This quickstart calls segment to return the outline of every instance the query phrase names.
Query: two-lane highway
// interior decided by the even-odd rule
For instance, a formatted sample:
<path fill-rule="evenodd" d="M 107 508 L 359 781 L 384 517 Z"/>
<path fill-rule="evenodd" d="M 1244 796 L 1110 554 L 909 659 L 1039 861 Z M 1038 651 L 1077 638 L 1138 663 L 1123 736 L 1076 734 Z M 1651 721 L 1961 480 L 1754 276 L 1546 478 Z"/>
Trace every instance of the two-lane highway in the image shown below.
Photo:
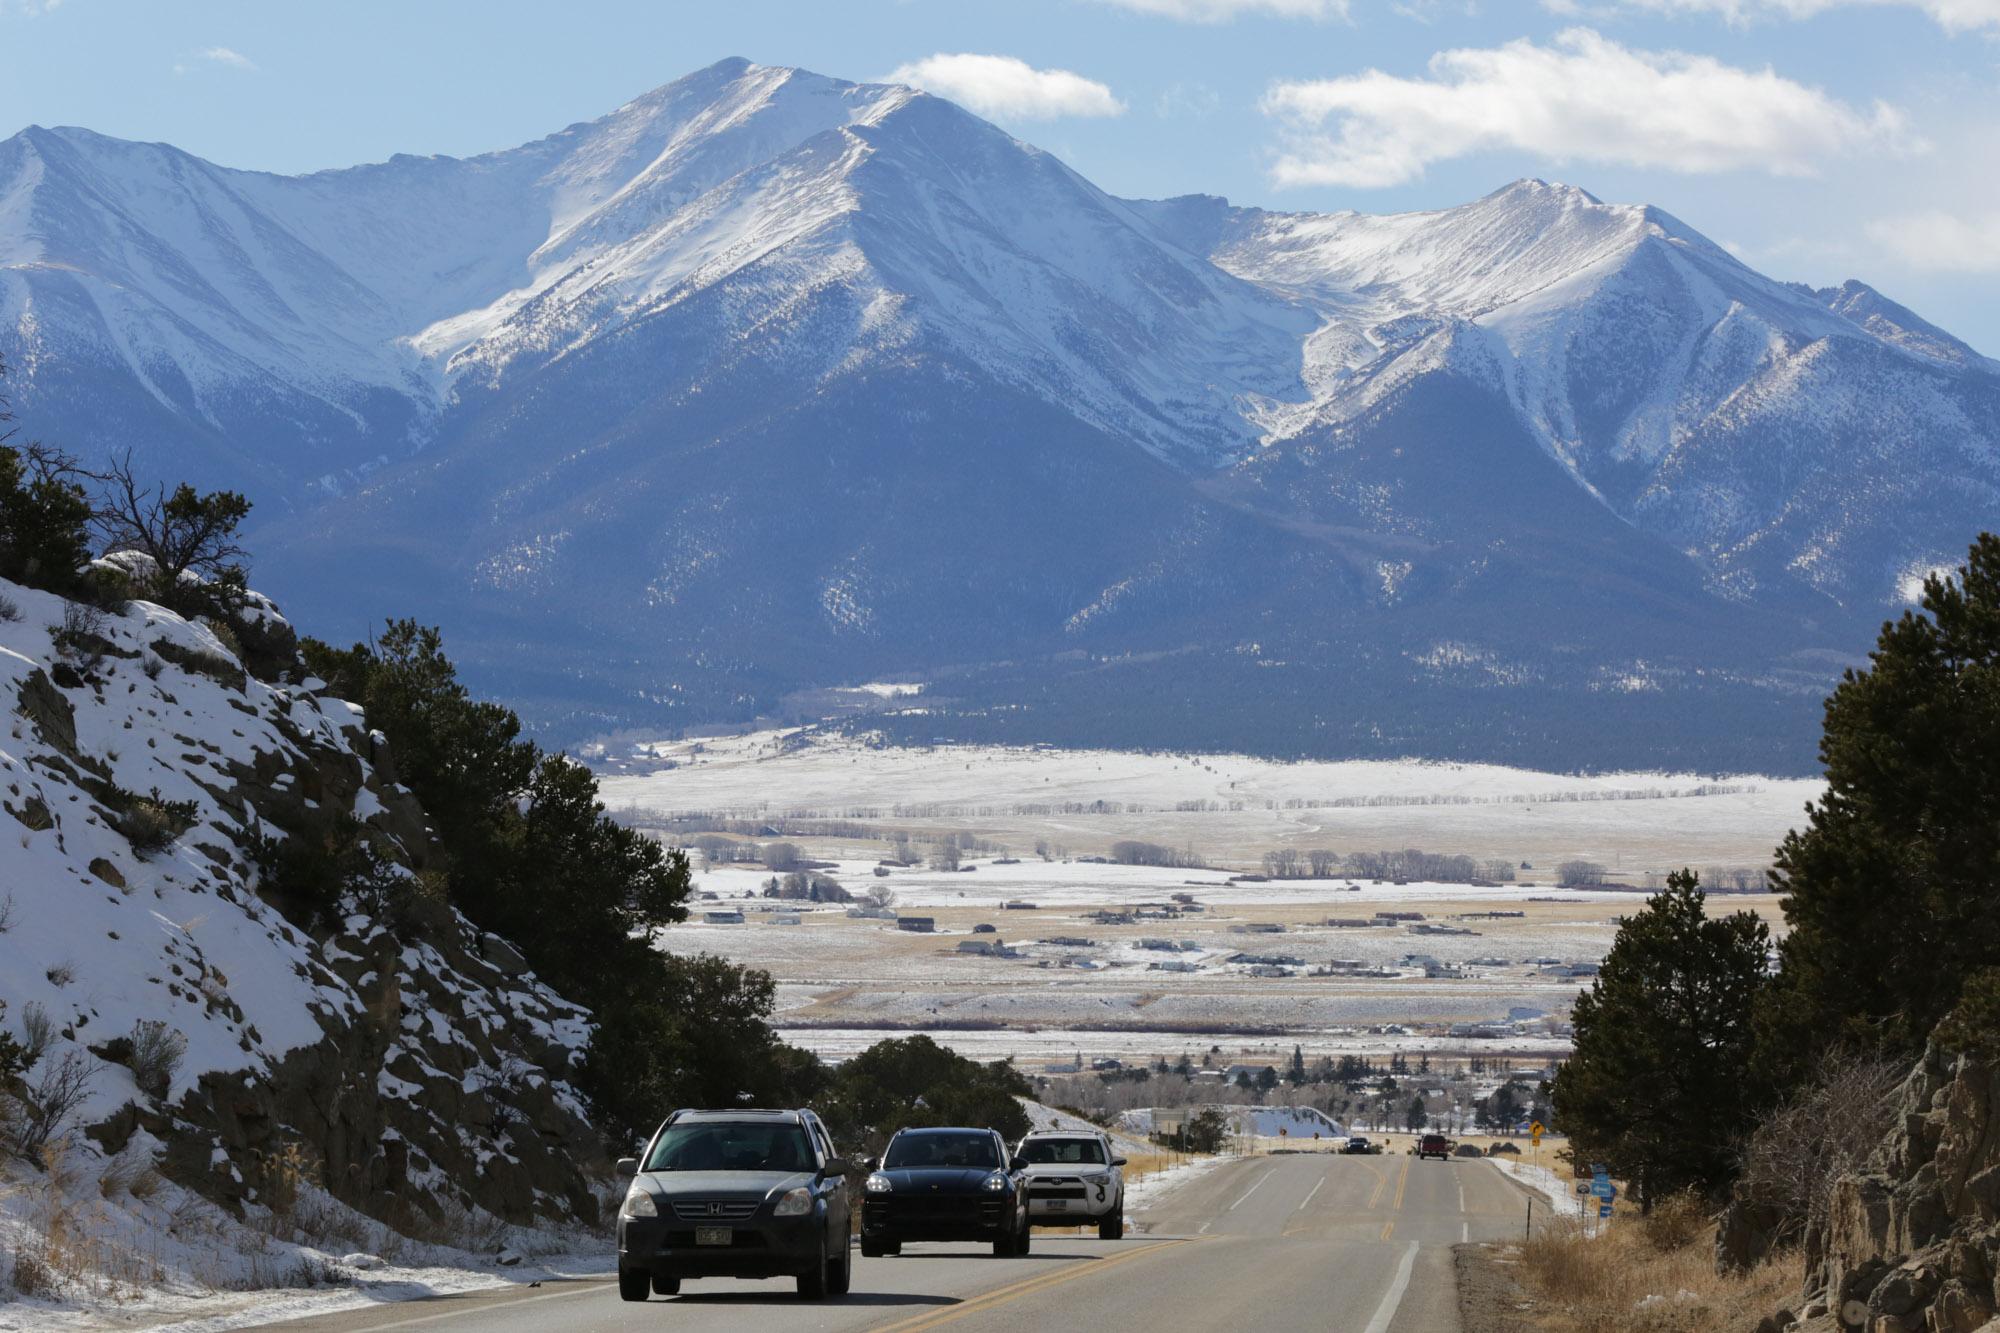
<path fill-rule="evenodd" d="M 955 1333 L 1054 1327 L 1176 1329 L 1232 1327 L 1253 1311 L 1260 1321 L 1344 1333 L 1450 1333 L 1458 1327 L 1451 1245 L 1515 1233 L 1525 1203 L 1520 1190 L 1485 1161 L 1306 1154 L 1242 1158 L 1199 1176 L 1133 1220 L 1144 1232 L 1110 1243 L 1065 1232 L 1038 1232 L 1030 1256 L 1002 1260 L 973 1245 L 917 1245 L 897 1257 L 856 1259 L 853 1293 L 818 1303 L 800 1301 L 788 1282 L 689 1281 L 678 1297 L 623 1304 L 608 1280 L 569 1282 L 351 1310 L 268 1327 L 323 1333 L 385 1333 L 401 1329 L 494 1333 L 603 1330 L 890 1330 L 900 1333 L 949 1328 Z"/>

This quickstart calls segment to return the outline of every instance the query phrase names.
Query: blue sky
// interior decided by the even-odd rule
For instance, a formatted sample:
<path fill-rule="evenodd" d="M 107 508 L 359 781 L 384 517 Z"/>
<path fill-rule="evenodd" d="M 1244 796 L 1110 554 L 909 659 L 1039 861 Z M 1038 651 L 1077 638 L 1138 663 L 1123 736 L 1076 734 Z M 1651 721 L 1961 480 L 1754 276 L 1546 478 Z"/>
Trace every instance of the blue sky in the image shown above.
<path fill-rule="evenodd" d="M 225 165 L 292 172 L 377 160 L 396 152 L 465 154 L 513 145 L 608 111 L 633 95 L 730 54 L 862 80 L 900 73 L 961 101 L 1063 158 L 1109 191 L 1137 197 L 1206 192 L 1278 209 L 1390 211 L 1461 203 L 1523 174 L 1570 181 L 1606 199 L 1658 203 L 1776 277 L 1824 285 L 1859 276 L 1994 356 L 2000 344 L 2000 0 L 1000 0 L 735 0 L 718 4 L 429 0 L 331 4 L 144 0 L 0 0 L 0 135 L 31 123 L 81 125 L 122 137 L 168 141 Z"/>

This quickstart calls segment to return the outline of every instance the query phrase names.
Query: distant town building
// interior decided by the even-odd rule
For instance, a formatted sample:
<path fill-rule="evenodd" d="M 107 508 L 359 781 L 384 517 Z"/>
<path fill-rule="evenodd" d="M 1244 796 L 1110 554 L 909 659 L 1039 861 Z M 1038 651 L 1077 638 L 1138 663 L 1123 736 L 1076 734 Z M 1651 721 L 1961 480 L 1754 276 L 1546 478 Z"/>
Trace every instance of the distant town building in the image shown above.
<path fill-rule="evenodd" d="M 902 931 L 918 933 L 935 933 L 935 919 L 927 916 L 898 916 L 896 920 L 896 928 Z"/>

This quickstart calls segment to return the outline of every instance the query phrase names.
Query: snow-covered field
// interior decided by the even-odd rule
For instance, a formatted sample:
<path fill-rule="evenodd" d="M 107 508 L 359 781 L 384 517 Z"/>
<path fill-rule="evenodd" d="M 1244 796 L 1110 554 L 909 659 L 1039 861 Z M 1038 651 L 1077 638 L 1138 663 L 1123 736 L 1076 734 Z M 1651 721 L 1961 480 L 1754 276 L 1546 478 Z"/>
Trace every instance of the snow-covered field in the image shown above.
<path fill-rule="evenodd" d="M 964 829 L 1006 844 L 1024 858 L 1038 840 L 1064 845 L 1075 855 L 1102 854 L 1118 838 L 1190 848 L 1210 862 L 1252 869 L 1267 850 L 1329 848 L 1342 852 L 1405 848 L 1529 862 L 1541 871 L 1520 874 L 1547 883 L 1558 861 L 1582 857 L 1631 876 L 1689 865 L 1764 866 L 1772 849 L 1822 789 L 1818 781 L 1638 773 L 1577 777 L 1486 765 L 1371 761 L 1289 763 L 1238 755 L 1185 755 L 994 746 L 878 748 L 864 739 L 811 729 L 605 746 L 587 756 L 600 771 L 606 804 L 642 821 L 708 814 L 760 819 L 849 819 L 889 830 Z"/>

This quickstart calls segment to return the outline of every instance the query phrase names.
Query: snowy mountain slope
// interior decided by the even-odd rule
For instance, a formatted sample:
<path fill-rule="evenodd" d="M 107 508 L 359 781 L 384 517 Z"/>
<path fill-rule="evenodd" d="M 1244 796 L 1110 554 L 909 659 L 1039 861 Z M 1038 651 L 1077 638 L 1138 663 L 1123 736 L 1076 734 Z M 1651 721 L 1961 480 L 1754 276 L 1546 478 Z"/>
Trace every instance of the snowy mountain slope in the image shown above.
<path fill-rule="evenodd" d="M 385 741 L 296 662 L 272 680 L 258 679 L 212 629 L 142 601 L 95 620 L 61 598 L 0 581 L 0 825 L 0 969 L 9 1031 L 22 1036 L 41 1026 L 50 1040 L 23 1080 L 31 1095 L 65 1065 L 80 1070 L 84 1094 L 57 1132 L 82 1131 L 110 1155 L 136 1137 L 162 1146 L 164 1172 L 221 1200 L 258 1203 L 283 1155 L 301 1150 L 316 1179 L 350 1205 L 398 1191 L 424 1198 L 426 1208 L 482 1208 L 521 1223 L 532 1216 L 595 1216 L 585 1171 L 600 1150 L 570 1076 L 590 1032 L 590 1016 L 523 973 L 513 949 L 440 906 L 430 929 L 412 929 L 391 910 L 363 911 L 312 927 L 261 891 L 254 849 L 261 838 L 313 838 L 344 817 L 368 826 L 377 847 L 407 874 L 429 859 L 425 813 L 394 779 Z M 181 1056 L 147 1066 L 133 1051 L 148 1026 Z M 253 597 L 251 616 L 276 644 L 291 632 L 268 602 Z"/>
<path fill-rule="evenodd" d="M 771 709 L 793 689 L 899 671 L 1008 682 L 1006 705 L 1078 725 L 1072 653 L 1178 675 L 1161 734 L 1215 722 L 1218 683 L 1254 660 L 1266 710 L 1326 699 L 1326 733 L 1354 737 L 1399 682 L 1427 691 L 1473 662 L 1480 682 L 1543 692 L 1617 679 L 1807 692 L 1924 570 L 1949 560 L 2000 510 L 2000 367 L 1860 283 L 1820 292 L 1767 280 L 1669 214 L 1527 180 L 1457 209 L 1389 217 L 1272 214 L 1202 197 L 1143 203 L 1109 197 L 1057 160 L 934 96 L 730 60 L 533 143 L 468 159 L 413 158 L 292 178 L 221 169 L 170 148 L 33 128 L 0 145 L 0 342 L 17 408 L 34 430 L 91 456 L 142 440 L 157 473 L 246 488 L 258 503 L 261 576 L 306 615 L 360 634 L 384 600 L 446 626 L 475 677 L 555 729 Z M 1700 763 L 1680 752 L 1614 760 Z"/>
<path fill-rule="evenodd" d="M 1897 602 L 1908 570 L 1935 565 L 2000 509 L 2000 367 L 1859 282 L 1824 293 L 1768 280 L 1660 209 L 1603 204 L 1579 189 L 1524 180 L 1461 208 L 1411 215 L 1274 215 L 1199 199 L 1146 206 L 1187 243 L 1206 247 L 1220 266 L 1317 303 L 1323 323 L 1307 344 L 1311 406 L 1272 418 L 1279 439 L 1310 439 L 1327 429 L 1351 438 L 1390 394 L 1409 395 L 1439 376 L 1469 380 L 1497 392 L 1552 457 L 1617 516 L 1695 556 L 1718 591 L 1737 598 L 1790 584 L 1868 619 Z"/>

